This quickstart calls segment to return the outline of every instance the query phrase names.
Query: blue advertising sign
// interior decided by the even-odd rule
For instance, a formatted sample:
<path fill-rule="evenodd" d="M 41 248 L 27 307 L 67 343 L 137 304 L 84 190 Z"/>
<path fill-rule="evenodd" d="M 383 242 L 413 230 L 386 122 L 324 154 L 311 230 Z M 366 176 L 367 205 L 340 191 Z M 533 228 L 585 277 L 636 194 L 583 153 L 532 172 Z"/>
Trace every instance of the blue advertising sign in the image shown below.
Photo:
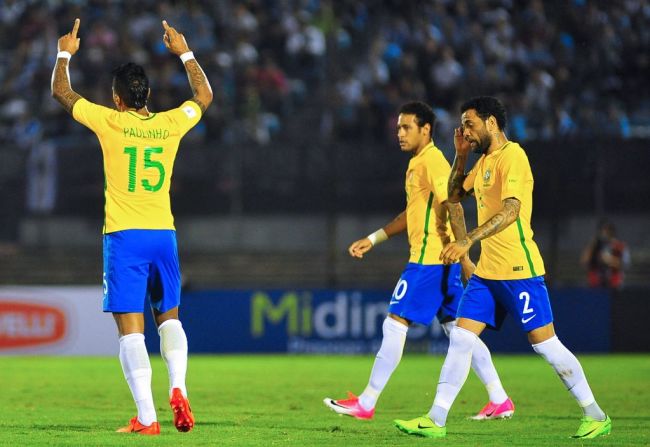
<path fill-rule="evenodd" d="M 188 335 L 190 353 L 245 353 L 249 352 L 328 353 L 375 353 L 381 344 L 382 328 L 391 292 L 384 290 L 334 290 L 328 289 L 274 290 L 212 290 L 183 293 L 180 317 Z M 553 307 L 558 335 L 569 348 L 580 352 L 609 350 L 609 297 L 604 293 L 596 293 L 582 289 L 552 290 Z M 448 345 L 447 339 L 436 319 L 433 324 L 427 327 L 416 325 L 410 328 L 405 350 L 412 352 L 444 353 Z M 530 344 L 511 318 L 507 320 L 501 331 L 486 331 L 483 338 L 494 352 L 531 352 Z M 147 346 L 151 353 L 159 350 L 157 333 L 151 318 L 146 325 Z"/>

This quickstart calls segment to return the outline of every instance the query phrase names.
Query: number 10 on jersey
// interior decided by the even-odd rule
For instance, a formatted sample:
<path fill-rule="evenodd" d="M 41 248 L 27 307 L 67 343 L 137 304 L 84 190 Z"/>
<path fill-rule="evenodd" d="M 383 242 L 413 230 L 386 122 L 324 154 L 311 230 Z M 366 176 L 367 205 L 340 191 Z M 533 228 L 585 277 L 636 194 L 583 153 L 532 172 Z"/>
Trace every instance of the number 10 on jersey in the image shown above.
<path fill-rule="evenodd" d="M 152 160 L 152 154 L 160 154 L 164 151 L 162 147 L 146 147 L 143 152 L 144 154 L 144 165 L 143 169 L 155 169 L 159 172 L 158 182 L 152 185 L 149 179 L 143 179 L 139 182 L 146 191 L 155 192 L 161 188 L 164 182 L 165 176 L 165 171 L 164 166 L 160 161 Z M 138 148 L 134 146 L 124 148 L 124 153 L 128 155 L 129 159 L 128 176 L 128 192 L 135 192 L 137 184 Z"/>

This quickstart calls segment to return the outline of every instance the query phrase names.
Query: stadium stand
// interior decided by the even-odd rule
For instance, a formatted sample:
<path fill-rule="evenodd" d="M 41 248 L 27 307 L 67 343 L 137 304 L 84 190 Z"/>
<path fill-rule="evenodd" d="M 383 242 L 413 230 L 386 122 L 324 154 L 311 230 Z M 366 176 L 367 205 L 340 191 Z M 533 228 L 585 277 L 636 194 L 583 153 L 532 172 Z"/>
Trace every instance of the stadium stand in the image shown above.
<path fill-rule="evenodd" d="M 271 0 L 178 2 L 147 0 L 139 2 L 68 2 L 4 1 L 0 6 L 0 251 L 38 269 L 38 245 L 25 250 L 21 221 L 62 215 L 94 221 L 102 210 L 102 171 L 97 141 L 58 108 L 48 93 L 56 39 L 76 16 L 83 15 L 82 50 L 70 66 L 75 89 L 96 102 L 110 106 L 110 70 L 122 61 L 119 54 L 147 67 L 155 92 L 152 110 L 163 110 L 189 95 L 181 65 L 167 54 L 161 42 L 160 19 L 164 18 L 191 37 L 192 45 L 215 89 L 215 99 L 204 120 L 187 136 L 177 162 L 176 185 L 172 193 L 174 212 L 180 221 L 198 216 L 294 215 L 391 214 L 403 204 L 401 168 L 406 162 L 394 146 L 395 109 L 405 100 L 424 99 L 434 106 L 439 119 L 435 142 L 452 157 L 451 137 L 460 101 L 479 92 L 498 95 L 509 108 L 509 136 L 527 146 L 537 177 L 536 216 L 555 222 L 581 215 L 640 214 L 637 227 L 647 221 L 647 208 L 640 196 L 625 191 L 648 190 L 648 179 L 632 171 L 620 177 L 626 158 L 642 165 L 650 132 L 650 97 L 647 86 L 650 8 L 646 1 L 604 2 L 584 0 L 552 1 L 472 0 L 421 2 L 340 0 L 292 1 Z M 196 276 L 211 264 L 234 274 L 238 268 L 219 264 L 222 253 L 197 255 Z M 647 241 L 640 235 L 631 268 L 648 271 Z M 556 272 L 573 271 L 573 253 L 567 258 L 557 255 Z M 268 259 L 291 269 L 291 254 Z M 548 251 L 560 253 L 558 233 L 549 240 Z M 571 208 L 558 206 L 558 197 L 574 196 Z M 74 281 L 89 282 L 96 277 L 92 270 Z M 330 271 L 342 271 L 321 254 Z M 269 281 L 281 276 L 257 272 Z M 545 152 L 562 158 L 561 166 Z M 11 281 L 11 272 L 2 281 Z"/>

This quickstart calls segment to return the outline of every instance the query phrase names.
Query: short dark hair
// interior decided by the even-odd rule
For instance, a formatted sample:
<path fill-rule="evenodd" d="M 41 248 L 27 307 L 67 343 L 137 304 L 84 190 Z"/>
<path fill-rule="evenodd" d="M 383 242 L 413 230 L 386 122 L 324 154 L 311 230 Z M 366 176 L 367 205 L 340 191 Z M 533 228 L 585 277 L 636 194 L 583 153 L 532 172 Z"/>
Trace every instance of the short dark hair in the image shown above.
<path fill-rule="evenodd" d="M 479 117 L 483 120 L 487 120 L 490 116 L 494 116 L 497 122 L 497 124 L 500 130 L 504 130 L 507 124 L 507 117 L 505 109 L 502 103 L 497 98 L 489 96 L 478 96 L 480 97 L 475 97 L 467 101 L 461 105 L 461 114 L 470 109 L 474 109 Z"/>
<path fill-rule="evenodd" d="M 422 128 L 425 124 L 429 124 L 431 128 L 431 135 L 433 135 L 434 128 L 436 121 L 436 116 L 431 107 L 425 103 L 418 101 L 413 101 L 402 105 L 399 110 L 399 114 L 410 114 L 415 115 L 418 126 Z"/>
<path fill-rule="evenodd" d="M 145 107 L 147 102 L 149 91 L 149 81 L 146 75 L 143 67 L 134 63 L 130 62 L 119 66 L 112 71 L 113 79 L 113 87 L 115 92 L 128 107 L 138 109 Z"/>

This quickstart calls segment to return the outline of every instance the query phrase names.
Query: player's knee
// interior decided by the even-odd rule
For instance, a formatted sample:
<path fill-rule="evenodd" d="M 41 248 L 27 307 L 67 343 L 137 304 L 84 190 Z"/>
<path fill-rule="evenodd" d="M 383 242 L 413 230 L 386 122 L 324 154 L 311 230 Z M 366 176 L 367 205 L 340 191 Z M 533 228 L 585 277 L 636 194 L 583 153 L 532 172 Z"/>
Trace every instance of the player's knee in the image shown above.
<path fill-rule="evenodd" d="M 394 333 L 399 335 L 406 336 L 408 329 L 408 324 L 389 317 L 384 320 L 383 326 L 382 324 L 382 329 L 384 336 L 388 333 Z"/>
<path fill-rule="evenodd" d="M 456 352 L 472 352 L 475 343 L 478 337 L 472 332 L 462 328 L 456 326 L 452 328 L 450 335 L 450 350 L 454 350 Z"/>
<path fill-rule="evenodd" d="M 554 336 L 540 343 L 532 344 L 532 347 L 535 352 L 543 357 L 549 363 L 553 364 L 559 361 L 564 355 L 567 350 L 557 337 L 558 336 Z"/>

